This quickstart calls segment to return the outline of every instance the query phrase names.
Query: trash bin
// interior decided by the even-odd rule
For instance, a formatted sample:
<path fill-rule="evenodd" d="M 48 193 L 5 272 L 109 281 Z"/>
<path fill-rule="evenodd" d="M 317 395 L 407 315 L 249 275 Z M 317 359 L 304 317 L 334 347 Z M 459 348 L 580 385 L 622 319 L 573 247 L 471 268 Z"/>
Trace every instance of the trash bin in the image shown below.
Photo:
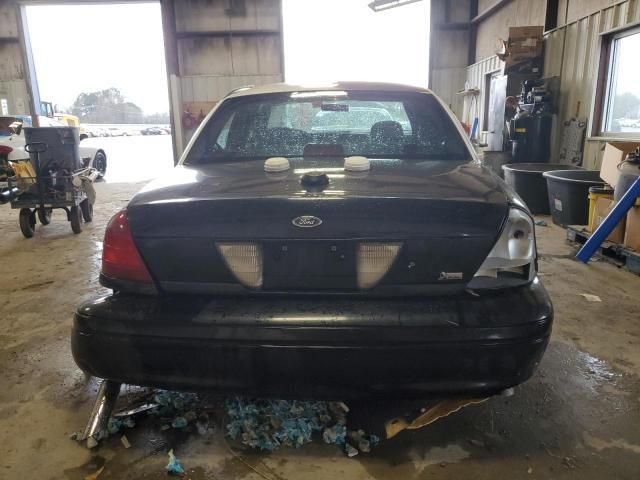
<path fill-rule="evenodd" d="M 600 178 L 600 170 L 557 170 L 542 173 L 547 181 L 549 207 L 554 223 L 561 226 L 574 225 L 587 225 L 589 221 L 589 187 L 602 187 L 606 184 Z"/>
<path fill-rule="evenodd" d="M 47 144 L 47 149 L 39 154 L 40 162 L 40 170 L 44 172 L 51 170 L 59 172 L 65 170 L 70 171 L 74 171 L 82 168 L 82 162 L 79 151 L 79 130 L 75 127 L 62 126 L 58 127 L 39 127 L 41 128 L 28 127 L 24 128 L 25 140 L 27 144 L 39 142 Z M 35 165 L 35 154 L 31 154 L 31 163 Z"/>
<path fill-rule="evenodd" d="M 502 166 L 506 183 L 513 188 L 527 205 L 533 214 L 550 214 L 547 186 L 547 182 L 543 175 L 544 172 L 558 170 L 583 170 L 579 167 L 561 164 L 537 163 L 515 163 Z"/>

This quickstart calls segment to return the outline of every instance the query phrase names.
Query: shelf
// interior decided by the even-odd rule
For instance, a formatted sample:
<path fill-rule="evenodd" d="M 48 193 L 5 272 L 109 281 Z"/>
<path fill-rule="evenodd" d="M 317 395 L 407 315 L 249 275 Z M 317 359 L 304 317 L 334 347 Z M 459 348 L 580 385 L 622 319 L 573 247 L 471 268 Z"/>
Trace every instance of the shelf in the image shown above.
<path fill-rule="evenodd" d="M 457 92 L 457 95 L 466 96 L 476 96 L 480 94 L 480 91 L 481 90 L 473 88 L 475 89 L 470 89 Z"/>

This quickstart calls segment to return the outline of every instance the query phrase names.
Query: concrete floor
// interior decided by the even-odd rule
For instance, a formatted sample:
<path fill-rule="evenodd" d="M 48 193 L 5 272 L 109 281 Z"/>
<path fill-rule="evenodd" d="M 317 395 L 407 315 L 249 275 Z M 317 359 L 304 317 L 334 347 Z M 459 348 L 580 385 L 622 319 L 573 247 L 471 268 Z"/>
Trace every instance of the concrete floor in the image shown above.
<path fill-rule="evenodd" d="M 348 460 L 339 448 L 315 442 L 299 450 L 285 448 L 271 455 L 249 452 L 231 453 L 219 427 L 208 438 L 160 429 L 158 424 L 148 420 L 126 433 L 133 446 L 127 450 L 114 437 L 92 452 L 68 438 L 69 433 L 84 427 L 97 384 L 77 370 L 69 352 L 69 333 L 73 309 L 83 300 L 108 292 L 97 283 L 103 230 L 109 217 L 128 201 L 141 184 L 97 184 L 99 198 L 94 220 L 81 235 L 73 235 L 62 213 L 56 211 L 51 226 L 38 226 L 35 238 L 24 240 L 17 225 L 17 213 L 6 206 L 0 208 L 0 257 L 3 265 L 0 281 L 0 479 L 81 479 L 105 463 L 100 479 L 164 479 L 168 448 L 172 447 L 189 471 L 190 478 L 301 479 L 337 478 L 360 479 L 416 478 L 473 479 L 526 478 L 637 479 L 640 471 L 640 309 L 638 301 L 640 278 L 601 260 L 585 266 L 572 260 L 573 247 L 564 242 L 564 231 L 554 226 L 538 228 L 541 276 L 555 303 L 556 315 L 553 338 L 539 370 L 529 382 L 517 388 L 514 397 L 496 397 L 415 431 L 406 431 L 376 448 L 372 453 Z M 602 303 L 587 302 L 580 293 L 599 294 Z"/>

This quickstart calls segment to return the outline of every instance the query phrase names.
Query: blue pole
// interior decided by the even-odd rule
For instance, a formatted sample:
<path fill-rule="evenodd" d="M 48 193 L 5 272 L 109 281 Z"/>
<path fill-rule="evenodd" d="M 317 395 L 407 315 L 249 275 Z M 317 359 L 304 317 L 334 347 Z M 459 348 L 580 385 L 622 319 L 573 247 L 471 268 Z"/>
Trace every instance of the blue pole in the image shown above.
<path fill-rule="evenodd" d="M 640 195 L 640 177 L 638 177 L 627 191 L 614 207 L 611 211 L 578 252 L 576 258 L 582 262 L 587 263 L 595 252 L 614 229 L 620 221 L 633 206 Z"/>
<path fill-rule="evenodd" d="M 473 121 L 472 127 L 470 133 L 470 138 L 472 139 L 476 138 L 478 127 L 478 119 L 476 116 Z"/>

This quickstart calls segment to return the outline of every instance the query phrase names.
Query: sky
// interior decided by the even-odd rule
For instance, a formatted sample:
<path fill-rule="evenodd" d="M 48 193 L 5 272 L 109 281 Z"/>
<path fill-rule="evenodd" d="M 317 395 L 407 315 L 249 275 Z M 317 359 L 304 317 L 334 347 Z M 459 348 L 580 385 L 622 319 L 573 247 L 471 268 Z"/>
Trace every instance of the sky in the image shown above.
<path fill-rule="evenodd" d="M 620 65 L 617 80 L 617 94 L 628 92 L 632 93 L 637 96 L 640 96 L 640 83 L 638 80 L 638 75 L 640 69 L 637 68 L 637 56 L 640 49 L 640 35 L 636 34 L 622 38 L 619 43 L 619 57 L 618 64 Z"/>
<path fill-rule="evenodd" d="M 290 82 L 310 83 L 316 81 L 352 80 L 388 81 L 428 87 L 429 37 L 429 0 L 414 3 L 380 12 L 373 12 L 368 6 L 371 0 L 283 0 L 285 71 L 286 80 Z"/>
<path fill-rule="evenodd" d="M 168 96 L 160 8 L 158 3 L 135 3 L 126 5 L 83 5 L 27 6 L 27 16 L 41 100 L 64 106 L 71 106 L 79 93 L 96 91 L 112 87 L 119 88 L 127 99 L 141 107 L 146 114 L 168 112 Z"/>

